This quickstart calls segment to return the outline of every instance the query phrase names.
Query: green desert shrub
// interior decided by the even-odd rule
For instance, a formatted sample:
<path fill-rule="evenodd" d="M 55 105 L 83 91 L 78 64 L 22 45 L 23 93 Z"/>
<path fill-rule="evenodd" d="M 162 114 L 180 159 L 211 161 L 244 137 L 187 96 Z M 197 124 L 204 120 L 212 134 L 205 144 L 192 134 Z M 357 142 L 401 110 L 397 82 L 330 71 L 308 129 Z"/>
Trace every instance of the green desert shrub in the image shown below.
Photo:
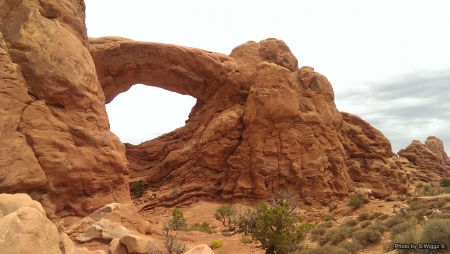
<path fill-rule="evenodd" d="M 445 244 L 447 247 L 447 251 L 449 250 L 450 246 L 450 219 L 430 219 L 424 226 L 420 237 L 420 241 L 423 243 L 441 244 Z"/>
<path fill-rule="evenodd" d="M 354 227 L 355 226 L 359 223 L 357 219 L 348 219 L 344 221 L 343 225 L 350 227 Z"/>
<path fill-rule="evenodd" d="M 405 220 L 405 218 L 400 215 L 396 215 L 390 218 L 386 221 L 385 220 L 384 225 L 388 227 L 389 228 L 391 228 L 396 225 L 403 223 Z"/>
<path fill-rule="evenodd" d="M 371 214 L 370 215 L 368 219 L 370 220 L 374 220 L 372 219 L 378 218 L 383 215 L 385 214 L 381 212 L 375 212 Z"/>
<path fill-rule="evenodd" d="M 413 230 L 415 230 L 415 226 L 412 222 L 408 221 L 406 221 L 392 227 L 390 231 L 392 237 L 391 238 L 395 237 L 395 235 L 408 231 Z"/>
<path fill-rule="evenodd" d="M 233 217 L 235 215 L 236 211 L 232 205 L 230 204 L 225 204 L 227 205 L 220 206 L 213 215 L 215 219 L 220 221 L 225 227 L 230 225 Z"/>
<path fill-rule="evenodd" d="M 382 236 L 381 232 L 380 232 L 376 230 L 369 229 L 365 228 L 367 229 L 357 230 L 359 231 L 354 232 L 353 237 L 354 241 L 364 246 L 370 245 L 370 244 L 379 242 L 381 240 Z"/>
<path fill-rule="evenodd" d="M 430 206 L 422 201 L 418 200 L 419 201 L 414 201 L 410 203 L 409 207 L 409 211 L 414 211 L 426 208 L 430 208 L 428 207 Z"/>
<path fill-rule="evenodd" d="M 362 221 L 369 220 L 370 214 L 367 212 L 361 212 L 363 213 L 359 213 L 358 216 L 358 221 Z"/>
<path fill-rule="evenodd" d="M 422 208 L 422 209 L 414 211 L 412 214 L 412 218 L 418 221 L 418 222 L 422 222 L 424 219 L 423 214 L 429 210 L 428 208 Z"/>
<path fill-rule="evenodd" d="M 256 215 L 256 222 L 252 231 L 252 236 L 256 239 L 260 241 L 263 248 L 270 252 L 274 251 L 278 254 L 283 254 L 290 253 L 299 248 L 300 241 L 304 239 L 305 233 L 298 225 L 301 221 L 300 217 L 292 213 L 291 214 L 290 205 L 288 202 L 284 202 L 280 205 L 271 206 L 264 202 L 262 202 L 257 206 L 255 211 Z"/>
<path fill-rule="evenodd" d="M 392 238 L 391 248 L 392 250 L 394 246 L 394 243 L 406 244 L 413 243 L 417 244 L 418 242 L 419 244 L 419 236 L 415 230 L 414 229 L 410 229 L 410 230 L 405 231 L 395 235 L 393 239 Z M 418 251 L 419 250 L 409 249 L 397 249 L 397 253 L 402 254 L 413 253 L 417 253 Z"/>
<path fill-rule="evenodd" d="M 319 227 L 331 228 L 334 224 L 332 221 L 325 221 L 321 223 L 320 222 Z"/>
<path fill-rule="evenodd" d="M 361 250 L 363 246 L 360 244 L 356 242 L 352 241 L 348 242 L 344 242 L 339 245 L 339 247 L 346 250 L 351 254 L 356 254 Z"/>
<path fill-rule="evenodd" d="M 316 248 L 302 251 L 301 254 L 350 254 L 350 252 L 345 249 L 334 246 L 328 245 L 324 245 L 326 246 L 321 246 Z"/>
<path fill-rule="evenodd" d="M 325 227 L 319 226 L 319 227 L 312 229 L 310 233 L 311 233 L 311 237 L 312 241 L 317 241 L 320 237 L 324 235 L 327 230 Z"/>
<path fill-rule="evenodd" d="M 132 194 L 136 196 L 136 197 L 140 197 L 144 194 L 145 190 L 144 182 L 142 180 L 138 180 L 140 181 L 133 182 L 131 189 Z"/>
<path fill-rule="evenodd" d="M 349 201 L 349 205 L 355 209 L 359 208 L 360 207 L 364 204 L 364 201 L 359 198 L 358 195 L 352 195 Z"/>
<path fill-rule="evenodd" d="M 430 204 L 430 207 L 438 208 L 442 208 L 446 203 L 447 202 L 444 198 L 440 198 L 440 199 Z"/>
<path fill-rule="evenodd" d="M 382 233 L 386 231 L 388 229 L 384 224 L 379 221 L 377 221 L 371 225 L 367 226 L 365 229 L 378 231 L 378 232 Z"/>
<path fill-rule="evenodd" d="M 450 187 L 450 179 L 448 178 L 441 178 L 439 183 L 441 187 Z"/>
<path fill-rule="evenodd" d="M 329 213 L 327 214 L 323 217 L 323 221 L 330 221 L 334 219 L 334 214 L 333 213 Z"/>
<path fill-rule="evenodd" d="M 169 228 L 173 230 L 179 231 L 183 231 L 187 229 L 186 218 L 184 218 L 184 216 L 181 210 L 177 208 L 175 208 L 172 213 L 173 217 L 170 219 L 169 224 Z"/>
<path fill-rule="evenodd" d="M 382 221 L 388 219 L 390 216 L 387 214 L 383 214 L 377 218 L 377 220 L 381 220 Z"/>
<path fill-rule="evenodd" d="M 220 240 L 212 240 L 210 244 L 211 249 L 215 249 L 219 248 L 223 246 L 223 242 Z"/>
<path fill-rule="evenodd" d="M 368 220 L 367 220 L 365 221 L 364 221 L 360 223 L 360 227 L 363 228 L 363 229 L 372 224 L 372 222 Z"/>
<path fill-rule="evenodd" d="M 336 244 L 340 243 L 346 239 L 346 238 L 350 237 L 352 232 L 352 228 L 348 227 L 340 227 L 338 228 L 330 229 L 321 237 L 318 240 L 319 245 L 323 245 L 327 243 L 329 243 L 333 245 L 338 245 Z"/>
<path fill-rule="evenodd" d="M 210 234 L 218 232 L 215 230 L 211 229 L 208 223 L 207 222 L 203 222 L 202 224 L 197 223 L 193 224 L 190 228 L 191 231 L 198 231 Z"/>
<path fill-rule="evenodd" d="M 250 236 L 242 235 L 239 239 L 240 242 L 246 244 L 253 242 L 252 238 Z"/>

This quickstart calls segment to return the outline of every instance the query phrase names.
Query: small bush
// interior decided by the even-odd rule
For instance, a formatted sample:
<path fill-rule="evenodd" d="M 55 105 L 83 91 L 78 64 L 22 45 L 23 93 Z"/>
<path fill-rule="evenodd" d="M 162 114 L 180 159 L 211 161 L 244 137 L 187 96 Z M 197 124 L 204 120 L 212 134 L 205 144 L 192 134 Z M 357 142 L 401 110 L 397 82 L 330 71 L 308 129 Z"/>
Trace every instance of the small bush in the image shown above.
<path fill-rule="evenodd" d="M 410 211 L 414 211 L 430 207 L 427 204 L 422 201 L 414 201 L 410 203 L 409 209 Z"/>
<path fill-rule="evenodd" d="M 370 216 L 371 215 L 367 212 L 361 212 L 363 213 L 359 213 L 358 216 L 358 221 L 361 221 L 368 220 Z"/>
<path fill-rule="evenodd" d="M 172 190 L 171 195 L 172 199 L 173 198 L 177 196 L 179 194 L 179 190 L 178 187 L 176 187 Z"/>
<path fill-rule="evenodd" d="M 136 196 L 136 197 L 140 197 L 145 193 L 145 189 L 144 182 L 141 180 L 140 180 L 133 183 L 131 189 L 132 194 Z"/>
<path fill-rule="evenodd" d="M 422 222 L 424 219 L 423 214 L 428 211 L 428 208 L 422 208 L 422 209 L 414 211 L 412 215 L 412 218 L 418 221 L 418 222 Z"/>
<path fill-rule="evenodd" d="M 345 249 L 334 246 L 326 245 L 327 246 L 323 246 L 312 249 L 307 250 L 300 252 L 303 254 L 344 254 L 350 254 L 350 252 Z"/>
<path fill-rule="evenodd" d="M 242 243 L 247 244 L 253 242 L 253 240 L 250 236 L 246 236 L 244 235 L 240 237 L 239 241 Z"/>
<path fill-rule="evenodd" d="M 220 206 L 213 215 L 215 219 L 221 221 L 221 222 L 225 227 L 231 224 L 232 217 L 234 216 L 236 212 L 234 208 L 231 204 L 227 204 L 227 205 Z"/>
<path fill-rule="evenodd" d="M 340 248 L 345 249 L 350 253 L 352 254 L 356 254 L 361 250 L 363 246 L 360 244 L 353 241 L 349 242 L 344 242 L 339 245 Z"/>
<path fill-rule="evenodd" d="M 430 204 L 430 207 L 441 208 L 446 204 L 446 200 L 442 198 Z"/>
<path fill-rule="evenodd" d="M 413 230 L 415 230 L 415 226 L 412 222 L 406 221 L 405 222 L 398 224 L 392 227 L 390 231 L 391 235 L 391 238 L 395 237 L 395 235 L 408 231 Z"/>
<path fill-rule="evenodd" d="M 187 247 L 186 248 L 186 243 L 183 242 L 178 239 L 178 233 L 172 233 L 172 229 L 173 230 L 170 226 L 171 225 L 164 224 L 164 228 L 165 235 L 164 244 L 169 254 L 180 254 L 186 251 Z M 147 249 L 148 254 L 149 253 L 161 253 L 157 247 L 155 246 L 157 248 Z"/>
<path fill-rule="evenodd" d="M 321 237 L 318 240 L 319 245 L 323 245 L 329 242 L 330 244 L 335 245 L 341 242 L 351 235 L 351 233 L 352 229 L 348 227 L 340 227 L 342 228 L 334 229 L 330 229 Z"/>
<path fill-rule="evenodd" d="M 329 213 L 327 214 L 323 217 L 323 221 L 330 221 L 334 219 L 334 214 L 333 213 Z"/>
<path fill-rule="evenodd" d="M 441 187 L 450 187 L 450 179 L 448 178 L 441 178 L 439 183 Z"/>
<path fill-rule="evenodd" d="M 169 224 L 169 228 L 173 230 L 179 231 L 183 231 L 187 229 L 186 218 L 184 218 L 184 216 L 181 210 L 177 208 L 175 208 L 172 213 L 173 215 L 172 219 L 170 219 Z"/>
<path fill-rule="evenodd" d="M 320 224 L 319 223 L 319 227 L 331 228 L 334 224 L 332 221 L 327 221 L 323 222 Z"/>
<path fill-rule="evenodd" d="M 389 228 L 391 228 L 396 225 L 399 224 L 403 223 L 405 221 L 404 217 L 403 217 L 399 215 L 396 215 L 390 218 L 386 221 L 385 221 L 384 225 L 388 227 Z"/>
<path fill-rule="evenodd" d="M 299 245 L 300 241 L 304 239 L 305 233 L 302 228 L 296 226 L 302 220 L 297 214 L 293 213 L 289 202 L 282 202 L 278 205 L 270 205 L 262 201 L 256 208 L 255 212 L 255 223 L 252 232 L 252 237 L 260 241 L 262 248 L 266 249 L 267 253 L 275 252 L 278 254 L 284 254 L 291 253 L 300 247 Z"/>
<path fill-rule="evenodd" d="M 358 224 L 358 220 L 356 219 L 348 219 L 344 221 L 343 225 L 347 226 L 352 227 L 356 226 Z"/>
<path fill-rule="evenodd" d="M 366 227 L 366 229 L 370 230 L 374 230 L 377 231 L 381 233 L 385 232 L 388 228 L 382 223 L 378 221 L 375 222 L 375 223 Z"/>
<path fill-rule="evenodd" d="M 447 252 L 450 247 L 450 219 L 430 219 L 424 226 L 420 237 L 420 241 L 426 243 L 440 244 L 443 243 L 447 246 Z"/>
<path fill-rule="evenodd" d="M 423 187 L 425 185 L 421 182 L 419 182 L 416 186 L 416 188 L 420 188 L 419 189 Z"/>
<path fill-rule="evenodd" d="M 326 229 L 327 228 L 323 227 L 320 226 L 316 228 L 311 230 L 311 237 L 312 241 L 317 241 L 320 237 L 324 235 L 326 231 Z"/>
<path fill-rule="evenodd" d="M 215 249 L 219 248 L 223 246 L 223 242 L 220 240 L 212 240 L 210 244 L 211 249 Z"/>
<path fill-rule="evenodd" d="M 414 243 L 418 243 L 419 241 L 419 236 L 416 232 L 415 230 L 411 229 L 404 232 L 398 234 L 393 238 L 392 247 L 393 250 L 393 244 L 396 243 L 407 243 L 405 244 Z M 412 253 L 417 253 L 417 250 L 411 249 L 397 249 L 397 253 L 401 254 Z"/>
<path fill-rule="evenodd" d="M 364 246 L 370 245 L 372 243 L 376 243 L 380 241 L 382 237 L 382 234 L 378 231 L 369 229 L 365 228 L 367 229 L 360 230 L 354 233 L 354 237 L 353 235 L 355 242 L 356 242 Z"/>
<path fill-rule="evenodd" d="M 360 223 L 360 227 L 363 228 L 363 229 L 372 224 L 372 222 L 367 220 L 365 221 L 364 221 Z"/>
<path fill-rule="evenodd" d="M 385 220 L 390 217 L 388 214 L 384 214 L 380 216 L 376 219 L 379 220 Z"/>
<path fill-rule="evenodd" d="M 371 214 L 370 215 L 368 219 L 370 220 L 374 220 L 372 219 L 378 218 L 383 215 L 385 214 L 381 212 L 375 212 Z"/>
<path fill-rule="evenodd" d="M 208 223 L 204 222 L 201 225 L 197 223 L 196 223 L 190 227 L 190 230 L 193 231 L 198 231 L 210 234 L 218 232 L 215 230 L 211 229 Z"/>
<path fill-rule="evenodd" d="M 313 229 L 316 228 L 314 224 L 307 222 L 303 222 L 299 227 L 300 232 L 305 235 Z"/>
<path fill-rule="evenodd" d="M 357 195 L 352 195 L 349 201 L 349 205 L 353 207 L 355 209 L 359 208 L 360 207 L 364 204 L 364 201 L 360 199 Z"/>

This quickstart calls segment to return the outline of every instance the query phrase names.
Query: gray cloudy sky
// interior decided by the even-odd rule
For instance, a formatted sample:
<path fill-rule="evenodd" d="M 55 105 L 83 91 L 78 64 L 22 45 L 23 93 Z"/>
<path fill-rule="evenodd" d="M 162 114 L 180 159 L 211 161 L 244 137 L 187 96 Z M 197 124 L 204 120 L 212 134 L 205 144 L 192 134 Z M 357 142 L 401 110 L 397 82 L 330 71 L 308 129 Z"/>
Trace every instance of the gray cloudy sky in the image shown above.
<path fill-rule="evenodd" d="M 249 40 L 258 41 L 271 37 L 284 40 L 299 60 L 299 66 L 308 65 L 327 77 L 332 84 L 336 95 L 335 101 L 339 110 L 358 115 L 383 132 L 391 142 L 395 153 L 415 139 L 424 142 L 427 136 L 434 135 L 442 139 L 445 145 L 450 146 L 450 1 L 445 0 L 437 1 L 319 1 L 276 1 L 254 0 L 240 1 L 232 0 L 224 1 L 199 0 L 195 1 L 113 0 L 86 0 L 88 35 L 92 37 L 109 36 L 120 36 L 138 40 L 176 44 L 229 54 L 233 48 Z M 183 126 L 196 99 L 156 88 L 136 85 L 127 92 L 116 97 L 107 107 L 112 130 L 122 141 L 136 144 Z"/>

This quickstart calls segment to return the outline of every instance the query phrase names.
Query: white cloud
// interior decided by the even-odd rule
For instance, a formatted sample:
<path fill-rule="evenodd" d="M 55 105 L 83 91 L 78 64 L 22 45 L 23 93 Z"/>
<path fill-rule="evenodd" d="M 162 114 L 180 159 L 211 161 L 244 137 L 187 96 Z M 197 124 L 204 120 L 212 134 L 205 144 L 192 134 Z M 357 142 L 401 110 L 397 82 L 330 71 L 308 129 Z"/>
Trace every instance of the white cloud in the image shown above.
<path fill-rule="evenodd" d="M 381 131 L 391 141 L 394 152 L 398 152 L 400 149 L 404 148 L 414 140 L 420 140 L 423 142 L 430 135 L 436 136 L 443 140 L 444 144 L 450 145 L 450 69 L 436 71 L 419 71 L 396 76 L 379 82 L 372 82 L 363 84 L 364 89 L 348 89 L 340 91 L 336 96 L 336 100 L 339 110 L 344 111 L 358 115 L 362 118 Z"/>

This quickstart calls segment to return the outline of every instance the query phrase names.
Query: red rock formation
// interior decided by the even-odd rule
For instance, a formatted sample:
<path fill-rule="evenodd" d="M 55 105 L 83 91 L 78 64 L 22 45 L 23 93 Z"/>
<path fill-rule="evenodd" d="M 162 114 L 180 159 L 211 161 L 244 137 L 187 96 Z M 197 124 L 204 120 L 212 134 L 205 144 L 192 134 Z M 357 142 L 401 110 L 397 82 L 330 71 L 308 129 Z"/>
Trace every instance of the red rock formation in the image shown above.
<path fill-rule="evenodd" d="M 357 117 L 339 113 L 335 106 L 333 89 L 327 79 L 310 67 L 298 68 L 297 60 L 283 40 L 269 39 L 258 42 L 248 42 L 235 48 L 229 56 L 197 49 L 159 43 L 137 42 L 125 38 L 111 37 L 88 40 L 84 21 L 84 3 L 78 0 L 0 1 L 0 129 L 0 192 L 27 192 L 35 199 L 41 202 L 50 218 L 72 215 L 82 216 L 110 202 L 129 202 L 128 171 L 124 146 L 110 130 L 104 104 L 137 83 L 156 86 L 179 93 L 193 95 L 197 101 L 184 127 L 138 146 L 126 145 L 126 152 L 133 179 L 144 179 L 147 187 L 158 188 L 172 186 L 173 192 L 165 193 L 142 206 L 182 204 L 201 198 L 219 198 L 230 201 L 243 199 L 265 199 L 279 189 L 292 188 L 306 204 L 322 204 L 345 197 L 356 187 L 373 188 L 374 195 L 383 196 L 406 189 L 407 175 L 399 162 L 392 155 L 389 143 L 382 134 Z"/>
<path fill-rule="evenodd" d="M 26 0 L 22 1 L 0 1 L 0 179 L 0 192 L 27 192 L 35 199 L 42 203 L 49 217 L 72 215 L 82 216 L 110 202 L 129 202 L 128 171 L 124 147 L 117 137 L 109 131 L 109 124 L 104 104 L 105 100 L 88 48 L 83 1 L 75 0 L 58 1 L 52 0 L 43 0 L 37 1 Z"/>
<path fill-rule="evenodd" d="M 344 198 L 355 186 L 375 188 L 374 195 L 381 197 L 407 189 L 407 176 L 396 162 L 396 156 L 392 153 L 389 141 L 378 131 L 357 117 L 347 114 L 341 115 L 335 107 L 333 89 L 327 79 L 309 67 L 298 68 L 296 59 L 282 40 L 269 39 L 258 42 L 248 42 L 235 48 L 229 56 L 190 48 L 164 44 L 136 42 L 124 38 L 108 37 L 91 40 L 90 50 L 108 101 L 138 82 L 197 97 L 197 103 L 192 110 L 185 126 L 151 141 L 136 146 L 125 144 L 133 180 L 144 179 L 148 187 L 157 188 L 170 185 L 174 191 L 159 196 L 143 206 L 147 207 L 154 204 L 169 205 L 191 202 L 199 198 L 218 198 L 228 200 L 239 200 L 243 198 L 258 199 L 266 198 L 278 189 L 293 188 L 307 204 L 318 203 L 325 204 L 331 200 Z M 349 164 L 352 168 L 349 176 Z"/>
<path fill-rule="evenodd" d="M 433 136 L 429 136 L 423 145 L 419 140 L 415 140 L 409 145 L 405 149 L 401 149 L 398 153 L 400 156 L 405 158 L 413 165 L 416 170 L 414 171 L 415 179 L 426 182 L 435 182 L 439 181 L 441 177 L 450 177 L 450 159 L 447 155 L 444 150 L 443 142 L 438 138 Z"/>
<path fill-rule="evenodd" d="M 391 145 L 388 139 L 378 130 L 373 127 L 368 123 L 357 116 L 341 112 L 344 122 L 340 132 L 340 140 L 341 140 L 346 152 L 345 156 L 347 159 L 348 172 L 350 176 L 355 183 L 355 185 L 372 189 L 372 194 L 376 197 L 384 197 L 388 196 L 392 193 L 401 193 L 406 191 L 408 187 L 408 182 L 411 178 L 409 171 L 409 164 L 403 165 L 396 155 L 392 151 Z"/>

